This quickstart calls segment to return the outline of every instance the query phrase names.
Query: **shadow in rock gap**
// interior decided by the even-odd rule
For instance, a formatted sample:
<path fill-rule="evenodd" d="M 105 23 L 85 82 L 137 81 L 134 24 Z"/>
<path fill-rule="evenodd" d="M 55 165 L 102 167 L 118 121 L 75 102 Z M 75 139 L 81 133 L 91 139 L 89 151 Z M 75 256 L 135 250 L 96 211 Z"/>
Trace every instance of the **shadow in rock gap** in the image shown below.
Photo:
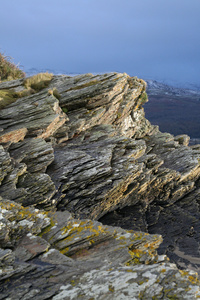
<path fill-rule="evenodd" d="M 143 231 L 153 234 L 161 234 L 163 238 L 163 241 L 158 249 L 158 254 L 166 254 L 170 259 L 170 261 L 175 263 L 181 269 L 188 268 L 194 270 L 200 274 L 200 214 L 199 210 L 200 196 L 200 190 L 198 187 L 197 189 L 172 205 L 167 207 L 161 206 L 154 202 L 147 208 L 146 213 L 140 204 L 123 208 L 107 214 L 99 220 L 104 224 L 115 226 L 119 226 L 125 229 Z"/>

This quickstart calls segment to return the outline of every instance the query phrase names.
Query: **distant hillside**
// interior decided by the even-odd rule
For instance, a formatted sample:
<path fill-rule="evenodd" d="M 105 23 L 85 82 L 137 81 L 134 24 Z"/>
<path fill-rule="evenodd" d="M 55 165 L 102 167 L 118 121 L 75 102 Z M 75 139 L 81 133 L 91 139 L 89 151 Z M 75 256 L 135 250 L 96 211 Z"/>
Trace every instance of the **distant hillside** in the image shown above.
<path fill-rule="evenodd" d="M 169 132 L 175 135 L 184 134 L 182 133 L 188 134 L 191 138 L 193 143 L 200 142 L 200 91 L 188 89 L 181 89 L 170 86 L 151 80 L 147 80 L 148 87 L 147 90 L 149 101 L 144 107 L 146 118 L 154 124 L 159 125 L 161 131 L 165 132 Z"/>

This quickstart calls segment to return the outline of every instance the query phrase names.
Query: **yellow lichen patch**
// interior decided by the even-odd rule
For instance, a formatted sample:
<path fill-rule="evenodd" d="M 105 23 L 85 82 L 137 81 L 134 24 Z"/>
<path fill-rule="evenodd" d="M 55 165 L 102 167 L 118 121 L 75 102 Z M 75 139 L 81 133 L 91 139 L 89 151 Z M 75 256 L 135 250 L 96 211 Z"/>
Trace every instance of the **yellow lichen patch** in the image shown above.
<path fill-rule="evenodd" d="M 103 227 L 99 225 L 96 230 L 95 226 L 94 228 L 94 223 L 91 221 L 85 220 L 87 221 L 75 222 L 77 221 L 71 222 L 69 222 L 66 226 L 61 229 L 61 234 L 64 235 L 65 235 L 68 231 L 69 235 L 80 233 L 84 231 L 88 231 L 88 238 L 91 238 L 95 236 L 96 235 L 97 237 L 100 233 L 104 233 L 106 232 L 104 228 Z"/>
<path fill-rule="evenodd" d="M 191 276 L 188 276 L 189 281 L 193 284 L 195 284 L 199 283 L 199 279 L 198 281 L 197 277 L 193 276 L 189 275 Z"/>
<path fill-rule="evenodd" d="M 75 221 L 73 222 L 68 222 L 67 225 L 62 228 L 61 229 L 61 234 L 64 235 L 67 233 L 70 235 L 74 233 L 79 233 L 83 231 L 85 227 L 83 226 L 85 225 L 80 223 L 84 223 L 85 222 L 81 222 L 79 223 Z M 80 225 L 84 225 L 82 226 Z"/>
<path fill-rule="evenodd" d="M 76 281 L 75 280 L 71 280 L 70 284 L 73 286 L 77 285 L 76 284 Z"/>
<path fill-rule="evenodd" d="M 22 236 L 28 233 L 30 233 L 39 234 L 43 228 L 47 227 L 49 225 L 50 219 L 45 212 L 40 211 L 33 209 L 35 208 L 24 207 L 18 204 L 8 200 L 3 200 L 1 201 L 0 202 L 0 207 L 5 215 L 5 217 L 9 222 L 13 222 L 13 226 L 11 226 L 11 229 L 9 233 L 9 239 L 13 240 L 13 236 L 15 241 L 19 240 Z"/>
<path fill-rule="evenodd" d="M 195 273 L 192 275 L 187 271 L 179 270 L 180 273 L 182 277 L 184 277 L 188 278 L 189 281 L 193 284 L 200 284 L 200 280 L 199 282 L 197 273 Z"/>
<path fill-rule="evenodd" d="M 39 91 L 47 87 L 48 87 L 49 84 L 53 77 L 53 76 L 54 75 L 47 72 L 45 73 L 40 73 L 36 75 L 30 77 L 24 80 L 24 85 L 27 89 L 30 88 L 34 89 L 35 91 Z"/>
<path fill-rule="evenodd" d="M 158 247 L 159 240 L 156 240 L 153 242 L 146 243 L 141 247 L 146 248 L 150 250 L 153 251 Z"/>
<path fill-rule="evenodd" d="M 110 292 L 114 292 L 115 290 L 115 288 L 111 285 L 110 284 L 108 288 Z"/>
<path fill-rule="evenodd" d="M 61 255 L 62 254 L 67 255 L 68 251 L 69 251 L 69 247 L 67 247 L 60 250 Z"/>
<path fill-rule="evenodd" d="M 156 281 L 156 283 L 160 283 L 160 279 L 158 278 Z"/>
<path fill-rule="evenodd" d="M 141 232 L 135 232 L 134 235 L 134 240 L 141 240 L 143 238 L 144 234 Z M 130 232 L 131 232 L 131 231 L 130 230 Z"/>
<path fill-rule="evenodd" d="M 43 229 L 42 230 L 38 235 L 41 237 L 42 237 L 46 234 L 51 230 L 54 225 L 55 227 L 55 224 L 53 220 L 52 219 L 51 217 L 50 220 L 50 224 Z"/>
<path fill-rule="evenodd" d="M 166 271 L 166 269 L 162 269 L 161 272 L 161 273 L 165 273 Z"/>
<path fill-rule="evenodd" d="M 133 256 L 131 257 L 140 257 L 145 253 L 139 249 L 134 249 L 128 252 Z"/>
<path fill-rule="evenodd" d="M 14 210 L 18 211 L 26 209 L 22 206 L 21 206 L 18 204 L 12 201 L 2 200 L 4 201 L 0 201 L 0 207 L 3 209 L 10 211 L 16 211 Z M 13 221 L 10 219 L 9 219 L 9 220 Z"/>
<path fill-rule="evenodd" d="M 33 211 L 29 211 L 31 210 L 27 207 L 25 207 L 21 206 L 20 210 L 18 212 L 17 216 L 18 220 L 20 220 L 28 218 L 33 218 L 37 217 L 37 212 Z"/>
<path fill-rule="evenodd" d="M 140 260 L 143 255 L 144 255 L 144 251 L 142 251 L 138 249 L 132 249 L 134 250 L 130 250 L 129 253 L 131 255 L 132 259 L 125 264 L 128 266 L 134 264 L 141 264 L 142 262 Z"/>
<path fill-rule="evenodd" d="M 187 271 L 181 270 L 179 271 L 181 275 L 182 276 L 186 276 L 190 273 Z"/>
<path fill-rule="evenodd" d="M 167 299 L 174 300 L 178 300 L 181 298 L 175 294 L 168 295 L 170 294 L 167 293 L 173 293 L 173 290 L 171 289 L 167 290 L 164 290 L 164 292 L 167 297 Z"/>
<path fill-rule="evenodd" d="M 149 281 L 149 279 L 147 278 L 143 278 L 145 279 L 137 282 L 139 286 L 140 285 L 141 285 Z"/>
<path fill-rule="evenodd" d="M 8 218 L 10 222 L 15 221 L 21 221 L 25 219 L 32 221 L 37 220 L 35 219 L 39 218 L 38 211 L 33 209 L 31 209 L 28 207 L 24 207 L 14 202 L 3 200 L 5 201 L 0 201 L 0 207 L 11 212 L 15 212 Z M 47 217 L 47 213 L 45 212 L 40 211 L 40 214 L 44 216 L 43 218 Z"/>
<path fill-rule="evenodd" d="M 102 242 L 102 235 L 108 236 L 108 234 L 103 226 L 96 224 L 90 220 L 83 220 L 81 221 L 76 220 L 70 221 L 60 230 L 60 235 L 58 240 L 54 243 L 54 247 L 60 250 L 62 254 L 64 254 L 72 257 L 72 256 L 80 258 L 87 255 L 90 255 L 91 251 L 98 251 L 97 248 L 102 246 L 106 242 L 103 240 Z"/>
<path fill-rule="evenodd" d="M 109 272 L 114 270 L 112 269 L 114 268 L 110 268 L 106 270 Z"/>
<path fill-rule="evenodd" d="M 126 272 L 130 273 L 134 273 L 136 272 L 132 269 L 127 269 Z"/>

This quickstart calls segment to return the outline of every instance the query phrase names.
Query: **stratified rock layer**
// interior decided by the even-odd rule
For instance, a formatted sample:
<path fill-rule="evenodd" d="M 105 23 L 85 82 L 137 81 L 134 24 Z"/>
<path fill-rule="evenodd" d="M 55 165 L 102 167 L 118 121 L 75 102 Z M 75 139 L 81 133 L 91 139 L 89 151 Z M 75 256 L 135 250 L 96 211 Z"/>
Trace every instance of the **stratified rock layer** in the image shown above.
<path fill-rule="evenodd" d="M 150 299 L 194 299 L 200 297 L 199 281 L 195 272 L 191 270 L 199 271 L 200 263 L 198 258 L 200 245 L 199 229 L 200 173 L 200 145 L 188 147 L 189 137 L 184 135 L 175 137 L 167 133 L 161 133 L 157 126 L 153 126 L 146 120 L 142 106 L 147 100 L 145 81 L 132 77 L 126 74 L 110 73 L 101 75 L 86 74 L 73 77 L 42 74 L 32 78 L 0 83 L 0 141 L 0 223 L 0 299 Z M 160 254 L 167 254 L 181 269 L 189 266 L 190 270 L 181 271 L 164 256 L 158 256 L 156 250 L 162 241 L 161 234 L 164 240 L 159 249 Z"/>

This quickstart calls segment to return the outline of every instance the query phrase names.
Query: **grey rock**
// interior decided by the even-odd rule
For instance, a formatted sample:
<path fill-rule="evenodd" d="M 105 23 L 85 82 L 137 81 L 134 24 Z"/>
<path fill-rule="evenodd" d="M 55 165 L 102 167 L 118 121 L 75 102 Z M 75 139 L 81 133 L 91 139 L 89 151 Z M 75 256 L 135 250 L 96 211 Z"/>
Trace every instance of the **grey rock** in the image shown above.
<path fill-rule="evenodd" d="M 35 234 L 39 234 L 42 230 L 50 224 L 50 219 L 46 215 L 46 214 L 42 212 L 40 214 L 39 210 L 32 208 L 34 207 L 25 208 L 13 201 L 7 200 L 1 198 L 0 201 L 0 244 L 2 248 L 11 247 L 17 244 L 18 241 L 24 236 L 29 233 Z"/>
<path fill-rule="evenodd" d="M 1 269 L 3 266 L 4 268 L 14 264 L 15 259 L 15 255 L 14 257 L 12 250 L 8 249 L 0 249 L 0 265 Z"/>
<path fill-rule="evenodd" d="M 1 130 L 0 135 L 0 143 L 16 143 L 19 141 L 24 140 L 25 136 L 37 137 L 42 138 L 47 138 L 53 134 L 58 128 L 64 124 L 67 118 L 59 106 L 58 101 L 53 95 L 49 95 L 47 89 L 46 91 L 42 91 L 30 96 L 23 97 L 18 99 L 13 103 L 0 110 L 0 126 Z"/>
<path fill-rule="evenodd" d="M 45 240 L 38 236 L 33 235 L 30 233 L 29 233 L 21 239 L 16 248 L 14 254 L 15 252 L 15 257 L 20 260 L 25 261 L 29 260 L 48 250 L 50 246 L 50 244 Z"/>
<path fill-rule="evenodd" d="M 0 185 L 3 179 L 4 179 L 6 175 L 12 171 L 13 167 L 10 156 L 9 157 L 8 151 L 7 153 L 1 145 L 0 148 Z"/>
<path fill-rule="evenodd" d="M 142 155 L 145 151 L 146 145 L 141 141 L 133 141 L 127 138 L 117 136 L 112 137 L 113 130 L 110 133 L 110 128 L 105 125 L 103 126 L 97 126 L 90 131 L 87 131 L 87 135 L 81 135 L 76 139 L 75 143 L 70 141 L 62 147 L 55 147 L 55 160 L 48 169 L 48 173 L 55 183 L 58 190 L 58 197 L 63 198 L 59 202 L 59 207 L 64 207 L 74 213 L 74 215 L 84 218 L 89 217 L 96 219 L 103 215 L 107 211 L 112 210 L 119 205 L 122 201 L 124 202 L 133 189 L 126 190 L 131 182 L 137 178 L 142 173 L 142 164 L 137 163 L 136 159 Z M 88 208 L 85 207 L 85 200 L 90 204 Z"/>
<path fill-rule="evenodd" d="M 17 163 L 21 163 L 21 162 L 25 163 L 27 167 L 27 171 L 31 173 L 36 172 L 45 172 L 48 165 L 50 165 L 52 161 L 53 163 L 54 157 L 54 151 L 52 146 L 51 143 L 46 143 L 43 139 L 31 139 L 21 142 L 14 144 L 10 147 L 9 152 L 11 156 Z"/>
<path fill-rule="evenodd" d="M 54 157 L 52 145 L 41 139 L 36 140 L 34 139 L 29 139 L 26 141 L 11 145 L 9 153 L 2 147 L 0 149 L 0 160 L 2 157 L 1 166 L 1 179 L 0 192 L 2 197 L 21 203 L 24 205 L 36 205 L 42 203 L 47 206 L 53 205 L 51 198 L 56 192 L 54 184 L 49 176 L 45 172 L 49 164 L 53 161 Z"/>
<path fill-rule="evenodd" d="M 179 136 L 175 136 L 175 141 L 178 141 L 180 145 L 181 144 L 187 146 L 189 145 L 190 137 L 187 135 L 177 135 Z"/>
<path fill-rule="evenodd" d="M 18 80 L 14 80 L 2 82 L 0 84 L 0 89 L 4 89 L 17 88 L 21 86 L 22 86 L 22 85 L 24 81 L 24 79 L 16 79 Z"/>

